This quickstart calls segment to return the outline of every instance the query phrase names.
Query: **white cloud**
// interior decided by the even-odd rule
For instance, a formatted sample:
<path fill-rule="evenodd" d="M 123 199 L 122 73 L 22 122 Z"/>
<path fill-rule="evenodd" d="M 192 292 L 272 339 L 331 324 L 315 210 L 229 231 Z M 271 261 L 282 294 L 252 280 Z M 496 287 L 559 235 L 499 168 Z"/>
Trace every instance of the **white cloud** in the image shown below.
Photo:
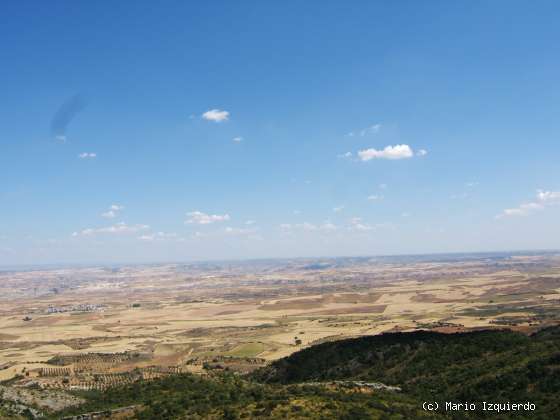
<path fill-rule="evenodd" d="M 373 148 L 362 150 L 358 152 L 359 159 L 363 161 L 368 161 L 374 159 L 386 159 L 393 160 L 409 158 L 413 157 L 414 154 L 412 150 L 409 145 L 404 144 L 400 144 L 402 145 L 387 146 L 382 150 L 377 150 Z"/>
<path fill-rule="evenodd" d="M 361 217 L 352 217 L 349 221 L 348 229 L 352 231 L 358 231 L 362 232 L 371 231 L 377 230 L 379 228 L 390 227 L 390 224 L 378 224 L 372 225 L 364 222 Z"/>
<path fill-rule="evenodd" d="M 95 153 L 88 152 L 84 152 L 82 153 L 81 153 L 77 156 L 81 159 L 92 159 L 97 157 L 97 154 Z"/>
<path fill-rule="evenodd" d="M 537 190 L 536 201 L 525 203 L 523 203 L 517 207 L 505 209 L 495 217 L 498 219 L 511 216 L 526 216 L 536 211 L 542 210 L 549 206 L 556 204 L 560 204 L 560 191 L 551 191 Z"/>
<path fill-rule="evenodd" d="M 230 227 L 226 227 L 225 229 L 225 233 L 229 235 L 240 236 L 248 236 L 252 235 L 256 233 L 256 229 L 249 229 Z"/>
<path fill-rule="evenodd" d="M 549 202 L 560 201 L 560 191 L 558 192 L 557 192 L 538 190 L 537 193 L 537 198 L 542 202 Z"/>
<path fill-rule="evenodd" d="M 116 204 L 112 204 L 109 208 L 109 210 L 101 214 L 102 217 L 107 218 L 114 218 L 118 216 L 120 211 L 124 210 L 124 206 Z"/>
<path fill-rule="evenodd" d="M 345 206 L 337 206 L 339 207 L 335 207 L 331 210 L 333 210 L 333 212 L 338 213 L 344 210 Z"/>
<path fill-rule="evenodd" d="M 97 234 L 121 234 L 134 233 L 145 230 L 149 229 L 149 226 L 144 224 L 129 225 L 123 222 L 121 222 L 111 226 L 98 228 L 86 228 L 79 232 L 74 232 L 71 236 L 89 236 Z"/>
<path fill-rule="evenodd" d="M 241 137 L 235 137 L 231 140 L 236 143 L 241 143 L 243 140 L 243 138 Z"/>
<path fill-rule="evenodd" d="M 356 131 L 352 131 L 346 134 L 347 138 L 348 137 L 360 136 L 363 137 L 370 134 L 375 134 L 379 132 L 381 130 L 382 126 L 381 124 L 377 123 Z"/>
<path fill-rule="evenodd" d="M 360 231 L 370 231 L 375 229 L 373 226 L 365 224 L 360 223 L 356 223 L 358 224 L 352 225 L 353 229 Z"/>
<path fill-rule="evenodd" d="M 202 114 L 202 118 L 209 121 L 218 122 L 227 121 L 229 118 L 229 112 L 224 110 L 216 109 L 212 109 L 207 111 Z"/>
<path fill-rule="evenodd" d="M 379 132 L 381 128 L 381 124 L 375 124 L 360 130 L 360 136 L 364 137 L 365 136 L 369 134 L 374 134 Z"/>
<path fill-rule="evenodd" d="M 341 154 L 337 155 L 338 158 L 344 158 L 348 159 L 352 157 L 353 156 L 352 152 L 348 151 L 348 152 Z"/>
<path fill-rule="evenodd" d="M 279 226 L 281 230 L 286 231 L 293 231 L 298 230 L 308 232 L 330 232 L 338 229 L 338 227 L 329 221 L 325 221 L 324 223 L 320 224 L 316 224 L 308 222 L 305 222 L 297 224 L 280 224 Z"/>
<path fill-rule="evenodd" d="M 525 216 L 534 211 L 535 210 L 540 210 L 545 207 L 541 204 L 532 202 L 530 203 L 525 203 L 516 208 L 511 208 L 503 210 L 502 216 Z"/>
<path fill-rule="evenodd" d="M 382 200 L 384 197 L 381 195 L 371 195 L 367 197 L 368 200 L 373 201 Z"/>
<path fill-rule="evenodd" d="M 245 225 L 254 225 L 256 222 L 253 220 L 247 220 L 245 223 Z"/>
<path fill-rule="evenodd" d="M 220 215 L 211 215 L 198 211 L 193 211 L 186 214 L 189 218 L 185 223 L 191 224 L 195 224 L 204 225 L 211 224 L 215 222 L 219 222 L 226 221 L 230 220 L 230 216 L 228 214 Z"/>
<path fill-rule="evenodd" d="M 350 229 L 352 230 L 365 231 L 369 231 L 374 230 L 374 227 L 370 225 L 363 223 L 361 218 L 359 217 L 354 217 L 349 221 L 350 225 Z"/>
<path fill-rule="evenodd" d="M 428 154 L 427 150 L 423 149 L 421 149 L 417 151 L 416 155 L 419 156 L 426 156 Z"/>
<path fill-rule="evenodd" d="M 175 233 L 169 233 L 161 232 L 161 231 L 156 233 L 150 234 L 145 234 L 138 237 L 139 240 L 146 241 L 161 241 L 166 239 L 170 239 L 177 238 L 178 235 Z"/>

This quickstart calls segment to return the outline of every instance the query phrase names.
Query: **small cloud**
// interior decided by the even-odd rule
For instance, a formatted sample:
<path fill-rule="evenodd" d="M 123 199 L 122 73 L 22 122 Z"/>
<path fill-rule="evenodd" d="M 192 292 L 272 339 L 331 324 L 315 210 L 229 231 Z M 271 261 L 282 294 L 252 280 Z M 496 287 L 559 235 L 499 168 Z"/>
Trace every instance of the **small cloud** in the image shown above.
<path fill-rule="evenodd" d="M 478 185 L 480 184 L 477 182 L 471 181 L 473 182 L 469 182 L 465 183 L 465 186 L 468 188 L 473 188 Z"/>
<path fill-rule="evenodd" d="M 377 150 L 373 148 L 362 150 L 358 152 L 359 159 L 363 161 L 368 161 L 374 159 L 384 159 L 393 160 L 404 159 L 413 157 L 414 154 L 412 150 L 409 145 L 404 144 L 400 144 L 402 145 L 387 146 L 382 150 Z"/>
<path fill-rule="evenodd" d="M 370 134 L 375 134 L 379 132 L 381 130 L 382 126 L 381 124 L 374 124 L 359 130 L 355 131 L 351 131 L 345 135 L 347 136 L 345 137 L 351 137 L 358 136 L 362 137 L 366 136 Z"/>
<path fill-rule="evenodd" d="M 381 128 L 381 124 L 375 124 L 360 130 L 360 136 L 364 137 L 365 136 L 369 134 L 375 134 L 379 132 Z"/>
<path fill-rule="evenodd" d="M 422 156 L 426 156 L 428 154 L 427 150 L 423 149 L 421 149 L 417 151 L 416 155 L 422 157 Z"/>
<path fill-rule="evenodd" d="M 381 183 L 380 185 L 379 183 L 379 188 L 384 190 L 388 188 L 387 184 L 383 183 Z"/>
<path fill-rule="evenodd" d="M 124 206 L 116 204 L 112 204 L 107 211 L 101 214 L 102 217 L 107 218 L 114 218 L 118 216 L 120 211 L 124 210 Z"/>
<path fill-rule="evenodd" d="M 101 214 L 101 216 L 105 218 L 115 218 L 117 214 L 115 211 L 111 210 L 108 211 Z"/>
<path fill-rule="evenodd" d="M 245 225 L 254 225 L 256 222 L 253 220 L 247 220 L 245 223 Z"/>
<path fill-rule="evenodd" d="M 185 223 L 189 224 L 193 224 L 204 225 L 211 224 L 215 222 L 221 222 L 230 220 L 230 216 L 228 214 L 220 215 L 211 215 L 198 211 L 193 211 L 186 214 L 189 218 Z"/>
<path fill-rule="evenodd" d="M 559 201 L 560 199 L 560 191 L 558 192 L 557 192 L 538 190 L 537 193 L 537 197 L 539 201 L 544 202 L 548 202 Z"/>
<path fill-rule="evenodd" d="M 231 114 L 227 111 L 218 109 L 212 109 L 207 111 L 202 114 L 202 118 L 209 121 L 217 122 L 221 122 L 229 120 L 229 115 Z"/>
<path fill-rule="evenodd" d="M 536 210 L 541 210 L 545 207 L 541 204 L 531 202 L 533 203 L 525 203 L 516 208 L 511 208 L 503 210 L 502 214 L 498 215 L 497 218 L 500 218 L 506 216 L 525 216 Z"/>
<path fill-rule="evenodd" d="M 241 143 L 243 140 L 243 138 L 241 137 L 235 137 L 231 140 L 236 143 Z"/>
<path fill-rule="evenodd" d="M 350 225 L 350 229 L 352 230 L 363 231 L 370 231 L 375 229 L 374 227 L 365 223 L 363 223 L 361 218 L 359 217 L 354 217 L 349 221 Z"/>
<path fill-rule="evenodd" d="M 224 231 L 227 235 L 238 236 L 250 236 L 256 234 L 256 229 L 234 228 L 236 227 L 226 227 Z"/>
<path fill-rule="evenodd" d="M 344 210 L 345 206 L 337 206 L 339 207 L 334 207 L 332 210 L 334 211 L 332 212 L 339 213 Z"/>
<path fill-rule="evenodd" d="M 348 152 L 341 154 L 337 155 L 338 158 L 344 158 L 349 159 L 353 156 L 352 152 Z"/>
<path fill-rule="evenodd" d="M 98 228 L 86 228 L 79 232 L 74 232 L 71 236 L 89 236 L 97 234 L 120 234 L 135 233 L 140 231 L 149 229 L 149 225 L 139 224 L 133 225 L 129 225 L 123 222 L 111 226 Z"/>
<path fill-rule="evenodd" d="M 138 237 L 139 240 L 144 241 L 162 241 L 166 239 L 173 239 L 178 237 L 179 236 L 175 233 L 169 233 L 161 232 L 161 231 L 156 233 L 150 234 L 145 234 Z"/>
<path fill-rule="evenodd" d="M 372 225 L 364 222 L 361 217 L 354 217 L 349 220 L 349 224 L 348 229 L 352 231 L 364 232 L 375 231 L 382 228 L 394 228 L 393 224 L 387 223 L 381 223 Z"/>
<path fill-rule="evenodd" d="M 542 210 L 549 206 L 560 203 L 560 191 L 551 191 L 537 190 L 536 201 L 522 204 L 517 207 L 513 208 L 504 209 L 501 213 L 496 216 L 496 219 L 512 216 L 526 216 L 536 211 Z"/>
<path fill-rule="evenodd" d="M 285 232 L 298 230 L 308 232 L 330 232 L 334 231 L 338 229 L 336 225 L 332 224 L 329 220 L 321 224 L 316 224 L 308 222 L 305 222 L 297 224 L 282 224 L 279 226 L 281 230 L 285 231 Z"/>
<path fill-rule="evenodd" d="M 81 159 L 93 159 L 97 157 L 97 155 L 96 153 L 92 153 L 84 152 L 82 153 L 81 153 L 77 156 Z"/>
<path fill-rule="evenodd" d="M 366 198 L 371 201 L 375 201 L 382 200 L 384 197 L 381 195 L 371 195 Z"/>

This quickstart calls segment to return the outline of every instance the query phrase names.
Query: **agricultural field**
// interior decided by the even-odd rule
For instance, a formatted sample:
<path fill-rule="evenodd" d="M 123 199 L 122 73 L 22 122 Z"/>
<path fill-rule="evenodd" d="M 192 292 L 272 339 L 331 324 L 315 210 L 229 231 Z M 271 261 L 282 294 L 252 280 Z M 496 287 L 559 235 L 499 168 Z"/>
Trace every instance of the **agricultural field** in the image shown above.
<path fill-rule="evenodd" d="M 560 255 L 555 253 L 531 254 L 438 255 L 434 256 L 282 260 L 141 266 L 70 268 L 0 272 L 0 380 L 5 388 L 19 390 L 21 395 L 6 393 L 24 405 L 32 400 L 35 408 L 77 404 L 77 397 L 64 397 L 67 391 L 103 391 L 114 387 L 186 373 L 206 375 L 223 371 L 246 374 L 302 349 L 321 343 L 388 332 L 426 330 L 448 333 L 484 329 L 510 329 L 527 334 L 558 323 L 560 319 Z M 28 396 L 30 392 L 63 393 L 48 399 Z"/>

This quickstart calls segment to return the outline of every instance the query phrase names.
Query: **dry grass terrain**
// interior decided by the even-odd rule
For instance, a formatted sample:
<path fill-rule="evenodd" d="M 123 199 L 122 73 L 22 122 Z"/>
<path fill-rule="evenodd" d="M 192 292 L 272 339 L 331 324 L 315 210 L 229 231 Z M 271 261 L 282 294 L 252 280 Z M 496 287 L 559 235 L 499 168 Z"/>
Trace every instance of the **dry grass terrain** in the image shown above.
<path fill-rule="evenodd" d="M 104 388 L 141 379 L 148 379 L 183 371 L 207 372 L 213 369 L 228 369 L 245 372 L 307 346 L 327 340 L 399 330 L 430 329 L 447 332 L 467 329 L 507 327 L 526 331 L 557 322 L 560 318 L 560 255 L 548 253 L 520 255 L 472 255 L 260 261 L 239 263 L 177 264 L 143 266 L 73 268 L 0 272 L 0 381 L 10 380 L 9 385 L 22 387 L 37 386 L 54 390 Z"/>

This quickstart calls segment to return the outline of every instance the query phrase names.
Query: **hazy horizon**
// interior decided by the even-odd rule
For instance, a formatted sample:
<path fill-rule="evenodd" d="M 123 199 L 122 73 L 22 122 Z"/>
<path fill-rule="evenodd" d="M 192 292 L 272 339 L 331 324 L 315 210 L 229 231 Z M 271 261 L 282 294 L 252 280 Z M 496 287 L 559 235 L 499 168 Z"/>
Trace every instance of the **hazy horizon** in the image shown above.
<path fill-rule="evenodd" d="M 150 266 L 182 264 L 188 265 L 193 264 L 229 264 L 274 261 L 321 260 L 350 259 L 401 259 L 423 257 L 431 257 L 435 260 L 445 256 L 471 256 L 475 257 L 486 256 L 509 255 L 513 256 L 518 255 L 544 255 L 560 253 L 560 249 L 520 249 L 516 250 L 494 250 L 472 251 L 443 252 L 423 253 L 393 254 L 373 254 L 369 255 L 365 254 L 355 255 L 310 255 L 298 256 L 270 257 L 226 259 L 171 260 L 149 261 L 105 261 L 83 262 L 56 263 L 7 265 L 0 265 L 0 271 L 25 271 L 59 269 L 74 269 L 100 267 Z M 427 261 L 433 260 L 426 258 Z"/>

